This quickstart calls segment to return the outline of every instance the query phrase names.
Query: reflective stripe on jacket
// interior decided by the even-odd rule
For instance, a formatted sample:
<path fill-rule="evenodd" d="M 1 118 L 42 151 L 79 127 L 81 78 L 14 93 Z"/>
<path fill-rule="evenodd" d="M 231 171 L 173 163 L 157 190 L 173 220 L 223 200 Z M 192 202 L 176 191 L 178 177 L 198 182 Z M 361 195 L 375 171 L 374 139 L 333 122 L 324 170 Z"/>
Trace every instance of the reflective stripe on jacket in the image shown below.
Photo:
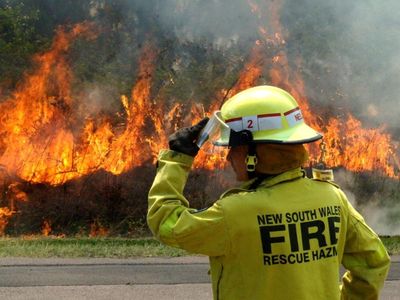
<path fill-rule="evenodd" d="M 248 190 L 251 181 L 246 183 L 240 188 L 228 191 L 208 209 L 200 211 L 190 208 L 189 203 L 182 193 L 194 158 L 169 150 L 163 150 L 159 153 L 157 174 L 149 194 L 148 225 L 156 237 L 165 244 L 209 256 L 214 299 L 376 299 L 387 275 L 390 259 L 378 236 L 366 225 L 362 217 L 351 205 L 342 191 L 335 184 L 307 179 L 300 168 L 289 171 L 263 181 L 256 190 Z M 349 270 L 343 277 L 343 284 L 339 287 L 339 267 L 341 263 Z"/>

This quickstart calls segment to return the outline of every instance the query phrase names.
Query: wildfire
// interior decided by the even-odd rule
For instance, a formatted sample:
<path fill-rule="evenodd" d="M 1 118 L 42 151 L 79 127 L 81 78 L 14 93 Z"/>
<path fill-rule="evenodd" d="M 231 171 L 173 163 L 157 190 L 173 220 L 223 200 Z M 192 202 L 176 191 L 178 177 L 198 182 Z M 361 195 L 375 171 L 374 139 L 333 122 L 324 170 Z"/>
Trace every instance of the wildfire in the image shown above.
<path fill-rule="evenodd" d="M 0 158 L 0 162 L 7 170 L 28 181 L 59 184 L 103 168 L 116 175 L 155 159 L 159 150 L 167 146 L 167 136 L 181 123 L 182 105 L 177 104 L 168 110 L 161 102 L 155 104 L 151 98 L 151 88 L 157 52 L 150 43 L 144 46 L 139 68 L 138 78 L 129 98 L 125 96 L 120 97 L 126 116 L 123 133 L 118 133 L 107 120 L 96 121 L 88 118 L 82 132 L 76 136 L 70 127 L 70 112 L 74 101 L 71 91 L 72 72 L 65 59 L 64 55 L 73 40 L 79 35 L 89 38 L 94 38 L 93 28 L 87 24 L 80 24 L 69 31 L 59 30 L 56 36 L 51 50 L 34 58 L 39 66 L 34 73 L 28 76 L 9 100 L 1 104 L 1 109 L 6 113 L 1 120 L 0 136 L 4 137 L 1 141 L 1 148 L 5 150 Z M 228 93 L 228 97 L 255 84 L 267 65 L 272 84 L 283 87 L 293 94 L 300 104 L 306 121 L 325 134 L 325 142 L 327 146 L 326 163 L 331 166 L 343 166 L 354 171 L 380 169 L 389 176 L 395 176 L 394 168 L 388 165 L 391 155 L 396 156 L 389 136 L 380 129 L 364 130 L 359 122 L 349 113 L 346 120 L 331 119 L 323 125 L 312 112 L 305 97 L 304 84 L 299 75 L 290 69 L 285 49 L 284 33 L 279 22 L 280 1 L 273 1 L 263 11 L 268 12 L 269 16 L 264 16 L 257 5 L 250 2 L 252 10 L 260 19 L 260 36 L 264 39 L 256 41 L 248 61 L 245 65 L 236 84 Z M 210 169 L 224 166 L 223 153 L 208 155 L 210 148 L 201 153 L 194 167 Z M 204 110 L 193 104 L 191 110 L 194 123 L 204 116 Z M 319 157 L 318 149 L 310 148 L 313 162 Z M 218 108 L 216 104 L 206 110 L 210 112 Z M 261 21 L 265 19 L 270 20 L 266 28 Z M 368 151 L 364 150 L 363 145 L 368 145 Z"/>
<path fill-rule="evenodd" d="M 256 84 L 257 76 L 252 75 L 255 69 L 257 75 L 267 62 L 270 64 L 269 73 L 271 84 L 281 87 L 290 92 L 299 103 L 305 120 L 311 126 L 324 134 L 324 143 L 326 143 L 325 164 L 330 167 L 344 167 L 351 171 L 370 171 L 375 170 L 391 177 L 398 177 L 393 164 L 398 162 L 395 145 L 392 141 L 390 135 L 384 132 L 384 127 L 373 129 L 364 129 L 359 121 L 349 112 L 345 118 L 332 117 L 327 120 L 322 120 L 311 109 L 306 98 L 304 83 L 299 72 L 295 72 L 290 67 L 284 46 L 286 42 L 284 38 L 286 34 L 281 25 L 279 18 L 282 0 L 270 1 L 262 11 L 253 1 L 247 0 L 253 12 L 258 18 L 260 22 L 259 31 L 263 41 L 256 41 L 251 54 L 249 63 L 245 66 L 243 77 L 249 79 L 237 88 L 238 91 L 247 88 Z M 314 143 L 307 146 L 311 156 L 311 163 L 317 162 L 321 154 L 319 149 Z M 266 48 L 272 44 L 276 52 L 273 57 L 265 57 Z M 264 18 L 269 21 L 266 28 L 263 22 Z M 301 60 L 297 59 L 295 65 L 301 65 Z M 260 48 L 264 48 L 263 52 Z"/>
<path fill-rule="evenodd" d="M 160 103 L 154 104 L 151 98 L 151 87 L 157 53 L 151 43 L 144 45 L 137 79 L 130 96 L 120 96 L 126 117 L 122 134 L 105 119 L 95 120 L 89 116 L 81 132 L 75 135 L 70 125 L 72 105 L 77 102 L 71 93 L 72 72 L 65 59 L 64 54 L 78 35 L 93 39 L 93 28 L 88 24 L 79 24 L 70 31 L 59 29 L 50 50 L 44 54 L 38 55 L 35 59 L 39 67 L 34 73 L 26 76 L 25 80 L 11 98 L 0 105 L 1 110 L 6 113 L 1 120 L 0 136 L 4 137 L 0 142 L 0 148 L 5 150 L 0 157 L 0 163 L 8 171 L 27 181 L 57 185 L 78 177 L 103 169 L 114 174 L 119 174 L 149 162 L 153 162 L 160 149 L 167 147 L 167 137 L 181 122 L 182 105 L 176 104 L 169 110 Z M 213 157 L 205 158 L 207 163 L 202 163 L 201 167 L 212 168 L 217 159 Z M 196 105 L 193 106 L 194 119 L 201 119 L 196 113 Z"/>
<path fill-rule="evenodd" d="M 193 103 L 188 107 L 182 104 L 171 104 L 152 96 L 152 86 L 158 51 L 150 40 L 143 46 L 136 80 L 130 94 L 121 96 L 124 119 L 123 124 L 112 125 L 111 116 L 87 116 L 80 127 L 74 128 L 74 113 L 79 103 L 72 92 L 73 73 L 65 57 L 73 41 L 78 37 L 92 39 L 97 36 L 92 24 L 82 23 L 69 30 L 59 29 L 50 50 L 34 57 L 38 69 L 27 75 L 10 98 L 0 104 L 2 115 L 0 119 L 0 165 L 9 173 L 29 182 L 57 185 L 102 169 L 114 174 L 120 174 L 133 168 L 153 163 L 159 150 L 168 146 L 167 136 L 179 127 L 197 122 L 219 108 L 220 103 L 216 102 L 209 107 Z M 300 74 L 290 65 L 286 52 L 286 33 L 282 28 L 279 17 L 282 3 L 278 0 L 271 1 L 263 8 L 249 0 L 250 8 L 258 19 L 260 39 L 256 41 L 235 86 L 227 92 L 222 91 L 226 98 L 242 90 L 257 84 L 260 77 L 267 73 L 270 84 L 285 88 L 298 100 L 307 123 L 323 133 L 326 146 L 325 163 L 332 167 L 342 166 L 352 171 L 378 170 L 384 174 L 394 177 L 398 176 L 391 162 L 398 163 L 396 148 L 389 135 L 384 132 L 384 128 L 370 129 L 363 128 L 361 122 L 349 113 L 343 117 L 333 117 L 322 121 L 308 104 L 304 84 Z M 194 167 L 211 170 L 225 167 L 225 152 L 212 153 L 212 145 L 208 144 L 196 159 Z M 3 220 L 12 215 L 13 209 L 2 208 L 0 212 L 0 232 L 5 226 Z M 317 145 L 310 145 L 311 161 L 316 162 L 321 155 Z M 43 224 L 43 234 L 49 234 L 51 230 L 50 222 Z M 96 224 L 92 228 L 95 235 L 100 230 Z M 301 65 L 301 60 L 297 59 L 294 65 Z"/>
<path fill-rule="evenodd" d="M 79 35 L 83 35 L 87 38 L 93 38 L 95 34 L 91 25 L 84 23 L 76 26 L 69 32 L 60 29 L 55 38 L 51 50 L 34 58 L 38 66 L 37 70 L 32 74 L 26 76 L 25 81 L 19 86 L 10 99 L 0 104 L 0 108 L 2 112 L 0 134 L 0 147 L 3 151 L 0 158 L 0 163 L 9 171 L 28 181 L 35 182 L 46 182 L 58 184 L 74 177 L 70 172 L 74 169 L 73 159 L 73 136 L 68 125 L 68 115 L 73 104 L 71 92 L 71 86 L 72 73 L 63 54 L 68 51 L 71 41 Z"/>

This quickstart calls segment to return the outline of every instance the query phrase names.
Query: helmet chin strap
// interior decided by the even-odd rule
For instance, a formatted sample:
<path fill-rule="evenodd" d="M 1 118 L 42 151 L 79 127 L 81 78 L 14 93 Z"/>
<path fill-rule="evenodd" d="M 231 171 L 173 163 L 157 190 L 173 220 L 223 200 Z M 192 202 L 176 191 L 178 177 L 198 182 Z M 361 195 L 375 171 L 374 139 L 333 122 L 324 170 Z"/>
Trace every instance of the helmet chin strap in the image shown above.
<path fill-rule="evenodd" d="M 256 153 L 256 143 L 254 143 L 253 136 L 252 132 L 248 130 L 243 130 L 238 132 L 231 130 L 229 138 L 229 146 L 233 147 L 243 145 L 248 145 L 248 152 L 245 160 L 247 172 L 248 174 L 248 178 L 251 179 L 256 177 L 256 165 L 258 161 Z"/>
<path fill-rule="evenodd" d="M 265 174 L 261 174 L 256 172 L 256 165 L 258 161 L 256 151 L 256 145 L 257 144 L 252 141 L 248 144 L 248 153 L 246 159 L 246 160 L 248 179 L 255 179 L 249 187 L 250 190 L 255 190 L 263 181 L 264 180 L 269 177 L 273 177 L 274 175 Z"/>
<path fill-rule="evenodd" d="M 252 179 L 256 177 L 255 175 L 256 173 L 256 165 L 258 161 L 256 153 L 256 145 L 252 140 L 249 144 L 248 142 L 248 153 L 245 162 L 246 162 L 246 166 L 249 179 Z"/>

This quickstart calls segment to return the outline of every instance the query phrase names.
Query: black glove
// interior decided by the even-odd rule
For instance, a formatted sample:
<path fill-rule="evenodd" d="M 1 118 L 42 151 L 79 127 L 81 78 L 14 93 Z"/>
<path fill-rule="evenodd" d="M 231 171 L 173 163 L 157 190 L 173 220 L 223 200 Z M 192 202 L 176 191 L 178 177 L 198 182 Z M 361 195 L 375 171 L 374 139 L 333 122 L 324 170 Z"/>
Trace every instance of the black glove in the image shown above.
<path fill-rule="evenodd" d="M 200 121 L 200 122 L 193 126 L 180 129 L 171 135 L 169 137 L 169 145 L 170 149 L 175 151 L 189 155 L 194 157 L 198 154 L 199 148 L 195 142 L 200 132 L 205 126 L 209 119 L 210 118 L 206 117 Z"/>

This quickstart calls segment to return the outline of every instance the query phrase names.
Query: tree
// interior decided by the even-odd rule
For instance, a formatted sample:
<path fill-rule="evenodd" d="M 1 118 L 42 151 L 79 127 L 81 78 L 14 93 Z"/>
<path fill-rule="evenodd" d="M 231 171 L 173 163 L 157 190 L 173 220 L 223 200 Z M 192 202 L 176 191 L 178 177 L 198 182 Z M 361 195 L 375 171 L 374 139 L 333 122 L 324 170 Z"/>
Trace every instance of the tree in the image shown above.
<path fill-rule="evenodd" d="M 1 1 L 0 4 L 0 85 L 6 88 L 12 88 L 30 63 L 30 57 L 39 50 L 46 44 L 47 40 L 38 34 L 35 28 L 34 24 L 38 19 L 39 15 L 37 10 L 31 10 L 27 13 L 23 12 L 23 3 L 13 4 L 9 1 Z"/>

